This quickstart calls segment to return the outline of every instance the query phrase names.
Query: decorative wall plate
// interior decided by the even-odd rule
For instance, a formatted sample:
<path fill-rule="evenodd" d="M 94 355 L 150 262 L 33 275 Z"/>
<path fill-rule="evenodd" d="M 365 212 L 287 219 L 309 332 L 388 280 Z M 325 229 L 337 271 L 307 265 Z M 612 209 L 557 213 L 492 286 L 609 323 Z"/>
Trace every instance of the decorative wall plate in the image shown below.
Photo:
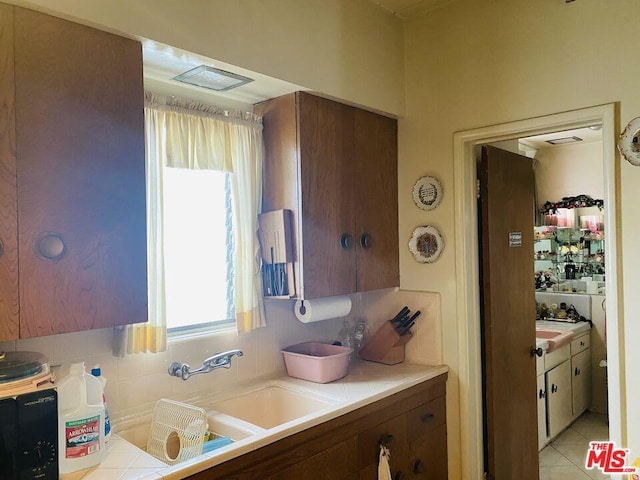
<path fill-rule="evenodd" d="M 440 233 L 434 226 L 423 226 L 415 229 L 409 243 L 409 248 L 418 262 L 423 263 L 431 263 L 437 260 L 441 254 L 444 247 L 444 242 Z"/>
<path fill-rule="evenodd" d="M 630 121 L 620 136 L 618 144 L 618 148 L 623 157 L 630 163 L 635 166 L 640 166 L 640 117 L 637 117 Z"/>
<path fill-rule="evenodd" d="M 419 179 L 413 187 L 413 198 L 416 205 L 423 210 L 433 210 L 440 204 L 442 197 L 442 188 L 440 182 L 432 176 L 426 176 Z"/>

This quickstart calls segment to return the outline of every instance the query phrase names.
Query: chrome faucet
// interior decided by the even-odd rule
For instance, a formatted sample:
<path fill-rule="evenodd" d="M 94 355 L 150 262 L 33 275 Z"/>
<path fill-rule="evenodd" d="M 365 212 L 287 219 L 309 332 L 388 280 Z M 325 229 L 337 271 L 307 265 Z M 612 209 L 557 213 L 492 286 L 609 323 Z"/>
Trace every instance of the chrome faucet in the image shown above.
<path fill-rule="evenodd" d="M 174 362 L 169 366 L 168 371 L 169 375 L 179 377 L 186 381 L 190 376 L 204 373 L 208 373 L 215 369 L 223 367 L 228 369 L 231 365 L 231 360 L 234 355 L 242 356 L 243 352 L 239 349 L 235 349 L 226 352 L 218 353 L 204 360 L 199 368 L 192 370 L 189 365 L 177 362 Z"/>

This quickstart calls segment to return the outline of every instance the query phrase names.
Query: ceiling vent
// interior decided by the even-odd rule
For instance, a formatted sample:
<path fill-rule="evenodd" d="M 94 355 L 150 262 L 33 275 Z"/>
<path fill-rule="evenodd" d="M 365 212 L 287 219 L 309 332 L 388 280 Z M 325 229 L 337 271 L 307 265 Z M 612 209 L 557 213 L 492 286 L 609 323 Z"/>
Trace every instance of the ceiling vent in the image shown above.
<path fill-rule="evenodd" d="M 565 137 L 546 140 L 546 142 L 552 145 L 559 145 L 578 142 L 582 141 L 583 139 L 579 137 L 575 136 L 570 136 L 572 137 Z"/>
<path fill-rule="evenodd" d="M 235 88 L 253 81 L 253 79 L 212 67 L 205 65 L 201 65 L 173 78 L 174 80 L 217 91 L 226 91 Z"/>

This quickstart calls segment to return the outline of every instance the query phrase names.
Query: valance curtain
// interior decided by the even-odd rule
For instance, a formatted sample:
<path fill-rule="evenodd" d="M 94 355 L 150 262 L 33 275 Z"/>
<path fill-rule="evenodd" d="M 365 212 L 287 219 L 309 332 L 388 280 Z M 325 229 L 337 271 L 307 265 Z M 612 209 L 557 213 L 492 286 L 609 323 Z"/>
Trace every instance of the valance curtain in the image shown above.
<path fill-rule="evenodd" d="M 219 170 L 230 174 L 234 235 L 234 278 L 233 283 L 236 321 L 238 333 L 245 333 L 265 325 L 260 268 L 260 256 L 258 236 L 258 215 L 261 209 L 263 149 L 261 118 L 253 114 L 223 109 L 173 97 L 161 97 L 146 91 L 145 96 L 145 121 L 147 176 L 147 201 L 149 308 L 149 323 L 130 326 L 115 332 L 114 349 L 117 353 L 157 352 L 166 350 L 166 312 L 163 249 L 163 167 L 172 167 L 203 170 Z"/>

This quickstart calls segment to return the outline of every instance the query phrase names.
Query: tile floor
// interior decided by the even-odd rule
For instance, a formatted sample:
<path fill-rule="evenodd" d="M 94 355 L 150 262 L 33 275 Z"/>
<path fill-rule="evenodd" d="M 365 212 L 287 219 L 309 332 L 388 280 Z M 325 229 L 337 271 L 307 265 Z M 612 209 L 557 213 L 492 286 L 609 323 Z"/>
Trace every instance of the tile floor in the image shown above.
<path fill-rule="evenodd" d="M 598 480 L 609 479 L 609 476 L 603 474 L 598 470 L 585 470 L 586 455 L 590 440 L 608 440 L 608 426 L 606 416 L 586 412 L 569 427 L 551 442 L 539 454 L 540 480 Z"/>

